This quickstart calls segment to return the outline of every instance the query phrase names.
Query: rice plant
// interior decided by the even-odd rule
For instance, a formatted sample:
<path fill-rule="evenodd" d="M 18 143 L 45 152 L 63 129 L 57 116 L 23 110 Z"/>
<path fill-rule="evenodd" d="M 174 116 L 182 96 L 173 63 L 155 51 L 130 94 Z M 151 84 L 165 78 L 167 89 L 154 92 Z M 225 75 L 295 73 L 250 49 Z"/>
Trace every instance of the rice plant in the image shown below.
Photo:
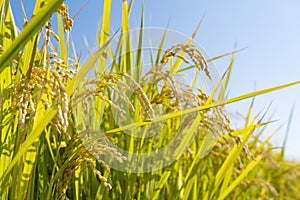
<path fill-rule="evenodd" d="M 37 0 L 30 20 L 24 22 L 24 27 L 19 30 L 15 24 L 9 1 L 0 1 L 1 20 L 0 67 L 0 189 L 1 199 L 226 199 L 299 199 L 300 163 L 285 160 L 281 153 L 275 153 L 269 139 L 275 134 L 270 132 L 270 137 L 262 141 L 259 137 L 269 123 L 262 115 L 252 115 L 253 102 L 250 106 L 243 128 L 236 130 L 231 127 L 224 105 L 270 92 L 300 83 L 299 81 L 245 94 L 234 98 L 225 99 L 226 89 L 230 76 L 236 51 L 210 59 L 206 58 L 201 49 L 192 43 L 199 27 L 185 43 L 176 43 L 166 48 L 163 37 L 156 53 L 150 48 L 151 65 L 147 70 L 144 66 L 142 42 L 144 31 L 143 10 L 137 40 L 139 47 L 137 51 L 133 50 L 131 32 L 129 28 L 129 13 L 132 2 L 122 1 L 122 27 L 119 33 L 111 33 L 109 16 L 111 12 L 111 0 L 104 0 L 102 27 L 97 34 L 95 50 L 83 64 L 80 60 L 73 45 L 72 55 L 69 34 L 74 22 L 68 12 L 68 6 L 61 1 Z M 225 56 L 231 56 L 231 61 L 227 70 L 210 92 L 196 83 L 200 73 L 208 82 L 214 79 L 210 65 L 213 60 L 220 59 Z M 196 75 L 187 82 L 182 82 L 180 78 L 190 73 Z M 52 30 L 53 23 L 59 28 L 57 34 Z M 116 37 L 118 42 L 115 48 L 110 45 Z M 57 22 L 51 19 L 51 15 L 57 15 Z M 147 157 L 156 153 L 161 156 Z M 150 158 L 161 159 L 149 162 Z"/>

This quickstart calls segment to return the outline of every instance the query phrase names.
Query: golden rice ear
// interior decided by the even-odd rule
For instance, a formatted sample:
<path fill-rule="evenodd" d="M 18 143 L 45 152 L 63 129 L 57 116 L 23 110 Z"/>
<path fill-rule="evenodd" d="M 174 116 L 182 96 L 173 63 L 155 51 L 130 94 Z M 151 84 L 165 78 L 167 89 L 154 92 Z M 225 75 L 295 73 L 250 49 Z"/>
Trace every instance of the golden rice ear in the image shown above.
<path fill-rule="evenodd" d="M 167 63 L 170 57 L 176 57 L 183 60 L 184 62 L 189 63 L 190 63 L 187 59 L 177 53 L 182 52 L 187 53 L 195 66 L 199 71 L 204 71 L 206 75 L 209 79 L 213 79 L 212 78 L 209 71 L 207 62 L 205 58 L 199 49 L 194 46 L 195 45 L 189 44 L 178 44 L 176 45 L 175 45 L 166 50 L 160 62 L 159 70 L 160 69 L 162 69 Z"/>
<path fill-rule="evenodd" d="M 68 6 L 64 3 L 63 3 L 58 10 L 58 13 L 62 15 L 64 23 L 64 29 L 65 33 L 66 31 L 70 31 L 73 25 L 73 19 L 69 17 L 69 13 Z"/>
<path fill-rule="evenodd" d="M 138 98 L 144 110 L 147 114 L 149 118 L 154 118 L 155 116 L 155 114 L 149 99 L 148 98 L 146 94 L 140 85 L 131 77 L 128 74 L 124 73 L 121 75 L 126 78 L 126 79 L 130 81 L 130 85 L 133 89 L 134 91 L 138 96 Z"/>
<path fill-rule="evenodd" d="M 88 165 L 89 167 L 96 176 L 103 184 L 103 186 L 110 190 L 112 189 L 112 185 L 108 183 L 107 178 L 102 174 L 100 170 L 97 169 L 97 160 L 104 170 L 110 173 L 110 168 L 102 161 L 97 159 L 92 155 L 90 154 L 88 150 L 83 148 L 81 141 L 77 136 L 73 136 L 69 144 L 66 148 L 64 153 L 62 156 L 63 161 L 68 158 L 70 154 L 74 153 L 74 151 L 78 151 L 70 161 L 58 178 L 56 191 L 55 194 L 55 199 L 66 199 L 68 191 L 74 175 L 80 166 Z M 116 154 L 116 150 L 108 147 L 108 146 L 103 145 L 97 149 L 105 150 L 110 151 L 111 155 Z M 99 145 L 95 141 L 95 145 Z"/>

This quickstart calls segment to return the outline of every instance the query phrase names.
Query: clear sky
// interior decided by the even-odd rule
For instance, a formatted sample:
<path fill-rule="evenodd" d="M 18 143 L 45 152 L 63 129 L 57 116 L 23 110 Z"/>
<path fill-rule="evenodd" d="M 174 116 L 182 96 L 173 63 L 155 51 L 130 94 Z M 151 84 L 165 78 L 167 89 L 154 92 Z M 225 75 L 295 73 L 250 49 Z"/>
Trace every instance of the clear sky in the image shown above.
<path fill-rule="evenodd" d="M 277 0 L 257 0 L 245 1 L 231 0 L 223 1 L 201 0 L 145 0 L 145 27 L 165 27 L 169 22 L 169 28 L 190 36 L 205 13 L 204 20 L 196 39 L 211 57 L 232 51 L 236 41 L 239 48 L 248 47 L 247 49 L 237 54 L 230 82 L 230 97 L 240 95 L 248 92 L 294 81 L 300 80 L 300 0 L 281 1 Z M 282 127 L 273 140 L 273 143 L 278 146 L 282 146 L 282 141 L 285 134 L 288 117 L 293 104 L 296 104 L 286 149 L 288 157 L 300 159 L 300 85 L 255 98 L 255 113 L 263 111 L 272 103 L 269 116 L 279 121 L 270 125 L 265 134 L 270 134 L 279 127 Z M 86 49 L 82 38 L 85 36 L 90 46 L 94 45 L 97 27 L 102 14 L 103 0 L 90 0 L 76 19 L 71 35 L 78 51 Z M 112 15 L 112 29 L 116 30 L 121 27 L 121 0 L 113 0 Z M 137 28 L 140 19 L 142 0 L 136 0 L 130 16 L 131 28 Z M 250 104 L 249 100 L 227 106 L 228 112 L 234 116 L 238 113 L 245 113 Z M 72 17 L 87 1 L 67 1 Z M 19 1 L 11 1 L 19 28 L 22 24 L 22 17 L 19 6 Z M 225 58 L 214 63 L 221 74 L 228 66 L 230 58 Z M 28 16 L 32 11 L 32 2 L 24 1 Z"/>

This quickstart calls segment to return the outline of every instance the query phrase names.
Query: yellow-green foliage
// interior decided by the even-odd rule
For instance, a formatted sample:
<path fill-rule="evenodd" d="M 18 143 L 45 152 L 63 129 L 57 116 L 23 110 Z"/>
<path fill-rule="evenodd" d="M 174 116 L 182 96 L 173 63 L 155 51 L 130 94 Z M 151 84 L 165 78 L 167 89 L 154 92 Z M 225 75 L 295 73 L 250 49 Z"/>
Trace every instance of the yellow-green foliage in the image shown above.
<path fill-rule="evenodd" d="M 0 1 L 0 79 L 0 199 L 186 199 L 300 199 L 300 163 L 283 160 L 282 154 L 272 152 L 273 147 L 268 138 L 262 141 L 258 139 L 263 128 L 267 123 L 257 116 L 253 117 L 251 104 L 244 127 L 238 130 L 233 130 L 223 105 L 287 87 L 300 83 L 299 81 L 250 93 L 230 99 L 224 99 L 236 51 L 206 61 L 200 50 L 193 46 L 192 42 L 198 28 L 186 44 L 177 44 L 171 47 L 165 52 L 159 51 L 153 62 L 153 66 L 145 75 L 138 66 L 142 63 L 141 48 L 133 54 L 128 32 L 130 9 L 133 1 L 122 1 L 122 27 L 118 53 L 107 51 L 113 36 L 110 31 L 111 0 L 104 0 L 103 19 L 97 37 L 97 49 L 82 66 L 74 50 L 73 59 L 69 58 L 69 40 L 67 32 L 71 31 L 73 21 L 69 15 L 67 5 L 63 4 L 63 0 L 37 0 L 32 19 L 24 22 L 24 26 L 19 32 L 15 24 L 9 1 Z M 108 138 L 122 148 L 129 151 L 152 152 L 169 143 L 174 136 L 173 130 L 178 130 L 181 124 L 184 138 L 174 153 L 181 156 L 169 166 L 152 172 L 138 173 L 122 172 L 112 168 L 92 152 L 99 152 L 122 162 L 125 158 L 118 150 L 97 139 L 102 136 L 98 130 L 79 130 L 76 124 L 86 125 L 90 121 L 81 113 L 90 112 L 90 98 L 95 102 L 97 112 L 94 117 L 101 122 L 101 129 Z M 192 80 L 190 91 L 177 86 L 173 78 L 189 70 L 200 70 L 210 79 L 209 62 L 229 55 L 233 56 L 227 72 L 210 94 L 195 87 Z M 124 134 L 125 130 L 133 133 L 137 130 L 164 123 L 165 125 L 154 138 L 145 140 Z M 118 126 L 112 119 L 113 110 L 118 112 L 120 119 L 129 112 L 135 123 Z M 139 48 L 142 40 L 144 14 L 142 9 L 140 28 Z M 114 62 L 111 69 L 106 69 L 107 57 L 102 55 L 108 55 Z M 138 81 L 144 78 L 151 78 L 151 84 L 141 85 Z M 57 23 L 59 33 L 54 33 L 50 23 Z M 159 105 L 168 114 L 161 114 L 154 108 Z M 134 88 L 134 93 L 130 99 L 125 94 Z M 91 69 L 95 69 L 93 78 L 87 79 Z M 160 90 L 158 85 L 162 80 L 167 84 Z M 57 15 L 57 22 L 49 20 L 53 14 Z M 119 105 L 111 99 L 118 95 Z M 192 65 L 185 68 L 181 67 L 184 62 Z M 186 150 L 185 144 L 189 142 L 191 137 L 192 142 Z M 214 137 L 218 138 L 216 142 L 211 142 Z M 78 92 L 78 88 L 86 88 Z M 88 87 L 95 84 L 96 88 Z M 92 127 L 100 126 L 94 123 Z M 170 68 L 166 70 L 168 63 Z"/>

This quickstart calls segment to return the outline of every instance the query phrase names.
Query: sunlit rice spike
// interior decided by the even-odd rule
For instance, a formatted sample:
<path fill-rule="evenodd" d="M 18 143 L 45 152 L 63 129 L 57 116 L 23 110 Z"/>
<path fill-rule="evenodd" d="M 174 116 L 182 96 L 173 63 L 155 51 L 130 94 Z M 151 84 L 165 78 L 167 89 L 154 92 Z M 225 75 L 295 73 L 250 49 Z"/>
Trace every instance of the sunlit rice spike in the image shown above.
<path fill-rule="evenodd" d="M 200 50 L 193 45 L 192 44 L 188 44 L 183 46 L 183 51 L 187 53 L 190 57 L 195 65 L 195 66 L 199 71 L 203 70 L 208 78 L 211 79 L 213 78 L 211 76 L 208 69 L 208 65 L 205 59 L 205 58 Z"/>
<path fill-rule="evenodd" d="M 132 111 L 134 112 L 135 110 L 134 106 L 132 105 L 129 99 L 122 90 L 122 89 L 117 87 L 113 87 L 114 90 L 119 94 L 121 98 Z"/>
<path fill-rule="evenodd" d="M 182 56 L 177 54 L 181 51 L 187 53 L 197 69 L 200 71 L 204 71 L 206 75 L 209 79 L 212 79 L 208 67 L 208 65 L 204 56 L 200 50 L 193 45 L 191 44 L 178 44 L 176 45 L 175 45 L 166 50 L 161 60 L 159 68 L 161 70 L 167 63 L 170 57 L 176 57 L 182 59 L 184 62 L 189 63 L 189 61 Z"/>
<path fill-rule="evenodd" d="M 131 77 L 125 73 L 120 74 L 132 83 L 130 85 L 134 89 L 134 91 L 138 96 L 138 98 L 144 110 L 147 114 L 149 118 L 154 118 L 155 116 L 154 111 L 150 102 L 150 101 L 144 91 L 138 83 Z"/>

